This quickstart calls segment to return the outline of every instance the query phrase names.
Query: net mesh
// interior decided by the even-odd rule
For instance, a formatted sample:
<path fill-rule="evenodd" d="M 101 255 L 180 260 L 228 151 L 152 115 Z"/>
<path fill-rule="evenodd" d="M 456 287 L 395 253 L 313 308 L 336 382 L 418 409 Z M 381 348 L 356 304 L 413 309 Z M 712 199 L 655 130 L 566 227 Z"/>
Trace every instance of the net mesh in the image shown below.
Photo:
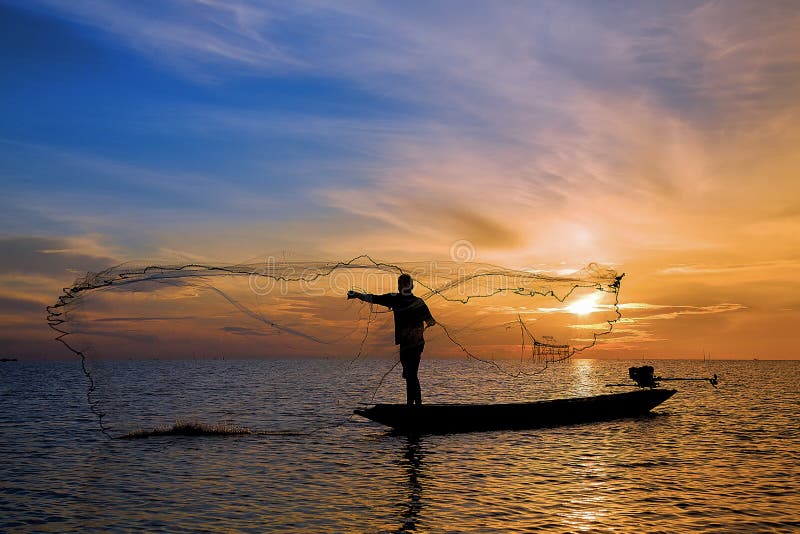
<path fill-rule="evenodd" d="M 87 401 L 103 432 L 108 435 L 185 418 L 205 419 L 211 416 L 192 407 L 204 403 L 181 399 L 194 372 L 190 362 L 215 360 L 230 362 L 218 368 L 221 391 L 243 391 L 243 376 L 254 380 L 252 397 L 274 401 L 288 388 L 322 388 L 309 398 L 335 400 L 329 413 L 316 404 L 294 419 L 283 413 L 268 413 L 276 402 L 243 407 L 242 394 L 234 400 L 219 399 L 218 419 L 277 429 L 323 427 L 342 419 L 359 401 L 396 400 L 402 395 L 398 380 L 385 380 L 399 361 L 392 333 L 392 312 L 384 307 L 345 299 L 348 289 L 377 294 L 396 291 L 397 277 L 405 272 L 413 277 L 416 295 L 425 300 L 438 324 L 427 329 L 424 358 L 463 358 L 505 377 L 535 376 L 552 364 L 589 349 L 608 335 L 621 317 L 618 306 L 621 276 L 615 270 L 594 263 L 572 273 L 514 269 L 468 261 L 441 261 L 388 263 L 361 256 L 344 262 L 267 260 L 234 265 L 126 263 L 78 278 L 48 309 L 48 321 L 59 342 L 79 357 L 87 380 Z M 233 361 L 269 358 L 271 371 L 255 379 L 245 370 L 230 369 Z M 292 357 L 315 361 L 302 373 L 283 363 Z M 205 386 L 194 393 L 205 401 L 210 395 Z M 207 375 L 196 382 L 208 384 Z"/>

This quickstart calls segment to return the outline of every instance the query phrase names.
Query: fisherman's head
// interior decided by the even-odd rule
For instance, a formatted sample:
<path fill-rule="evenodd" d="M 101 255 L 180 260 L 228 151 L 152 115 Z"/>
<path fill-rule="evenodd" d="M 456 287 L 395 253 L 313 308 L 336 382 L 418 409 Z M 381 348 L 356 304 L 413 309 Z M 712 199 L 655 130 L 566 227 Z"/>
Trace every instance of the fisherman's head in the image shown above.
<path fill-rule="evenodd" d="M 413 281 L 410 275 L 403 273 L 398 278 L 398 293 L 405 295 L 411 295 L 413 288 Z"/>

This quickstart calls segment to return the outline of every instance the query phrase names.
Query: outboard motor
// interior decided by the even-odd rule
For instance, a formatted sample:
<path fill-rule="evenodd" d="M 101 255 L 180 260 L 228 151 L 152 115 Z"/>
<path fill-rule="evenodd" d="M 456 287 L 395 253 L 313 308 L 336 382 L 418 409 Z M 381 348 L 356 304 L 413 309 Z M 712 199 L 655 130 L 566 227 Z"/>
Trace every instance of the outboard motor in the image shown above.
<path fill-rule="evenodd" d="M 638 387 L 645 388 L 654 388 L 658 386 L 658 382 L 654 374 L 654 366 L 645 365 L 647 366 L 635 367 L 629 367 L 629 377 L 636 383 Z"/>
<path fill-rule="evenodd" d="M 606 384 L 607 387 L 625 387 L 654 388 L 658 387 L 662 381 L 708 381 L 712 386 L 716 388 L 719 380 L 715 373 L 712 378 L 678 377 L 667 377 L 655 376 L 654 366 L 646 365 L 645 366 L 633 367 L 629 367 L 629 378 L 635 383 L 613 384 Z"/>

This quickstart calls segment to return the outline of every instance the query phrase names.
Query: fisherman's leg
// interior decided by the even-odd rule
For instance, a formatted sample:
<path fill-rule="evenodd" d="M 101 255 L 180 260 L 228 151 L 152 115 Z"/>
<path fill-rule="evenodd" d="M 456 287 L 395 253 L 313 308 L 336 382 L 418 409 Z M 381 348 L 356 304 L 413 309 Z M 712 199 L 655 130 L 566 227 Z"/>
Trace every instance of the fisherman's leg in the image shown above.
<path fill-rule="evenodd" d="M 407 405 L 414 405 L 416 398 L 416 390 L 417 388 L 415 379 L 412 377 L 406 378 Z"/>
<path fill-rule="evenodd" d="M 419 346 L 414 348 L 413 353 L 409 354 L 409 363 L 407 367 L 408 382 L 407 383 L 410 388 L 410 397 L 415 404 L 422 404 L 421 393 L 421 388 L 418 376 L 418 373 L 423 347 Z"/>
<path fill-rule="evenodd" d="M 416 357 L 414 360 L 414 401 L 418 404 L 422 404 L 422 388 L 419 383 L 419 363 L 422 358 L 422 347 L 419 347 L 419 351 L 416 353 Z"/>
<path fill-rule="evenodd" d="M 400 346 L 400 361 L 403 369 L 402 374 L 403 377 L 406 381 L 407 403 L 409 405 L 413 404 L 415 397 L 414 377 L 416 377 L 416 372 L 412 373 L 413 361 L 413 351 L 406 347 Z"/>
<path fill-rule="evenodd" d="M 413 392 L 412 392 L 414 399 L 415 404 L 422 404 L 421 393 L 421 386 L 419 381 L 418 376 L 415 376 L 413 382 Z"/>

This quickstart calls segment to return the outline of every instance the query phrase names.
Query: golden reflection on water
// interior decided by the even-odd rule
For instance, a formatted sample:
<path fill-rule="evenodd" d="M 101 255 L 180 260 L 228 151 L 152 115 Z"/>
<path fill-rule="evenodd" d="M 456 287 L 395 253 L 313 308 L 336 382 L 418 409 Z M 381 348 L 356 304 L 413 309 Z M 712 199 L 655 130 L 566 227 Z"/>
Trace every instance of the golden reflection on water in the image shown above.
<path fill-rule="evenodd" d="M 59 387 L 69 367 L 21 365 L 9 370 L 10 409 L 0 414 L 10 453 L 0 491 L 0 531 L 30 529 L 73 531 L 92 526 L 98 530 L 187 531 L 379 532 L 578 532 L 617 531 L 710 532 L 797 531 L 800 470 L 800 433 L 797 426 L 800 368 L 796 362 L 721 362 L 712 369 L 725 379 L 717 389 L 686 384 L 652 417 L 525 431 L 423 436 L 416 439 L 392 435 L 371 423 L 354 421 L 306 436 L 246 436 L 231 438 L 159 438 L 134 442 L 101 440 L 86 416 L 80 371 L 73 369 L 75 388 Z M 508 380 L 490 380 L 484 370 L 426 361 L 428 397 L 459 401 L 579 395 L 604 392 L 602 384 L 619 380 L 631 363 L 577 360 L 552 370 L 545 380 L 513 383 Z M 178 367 L 174 364 L 135 365 L 119 384 L 131 386 L 139 376 L 153 371 L 182 379 L 178 394 L 192 393 L 187 374 L 197 366 L 197 385 L 206 404 L 191 404 L 192 409 L 220 415 L 233 408 L 265 419 L 276 392 L 285 393 L 292 405 L 309 400 L 308 375 L 319 362 L 287 363 L 289 372 L 297 366 L 298 388 L 268 389 L 263 381 L 277 375 L 285 384 L 288 374 L 264 373 L 265 363 L 224 363 L 226 374 L 218 372 L 221 362 Z M 696 362 L 659 362 L 663 374 L 685 376 L 699 373 Z M 230 377 L 239 389 L 213 387 L 220 376 Z M 149 397 L 130 397 L 140 413 Z M 332 404 L 329 397 L 319 397 L 319 406 Z M 242 389 L 253 376 L 257 386 Z M 64 424 L 41 425 L 56 418 Z"/>
<path fill-rule="evenodd" d="M 603 517 L 597 511 L 587 509 L 585 510 L 572 510 L 566 514 L 566 520 L 571 530 L 582 531 L 590 531 L 596 528 L 596 523 Z M 577 507 L 582 507 L 586 505 L 586 500 L 579 500 L 577 501 L 572 501 L 572 504 Z"/>
<path fill-rule="evenodd" d="M 596 373 L 595 369 L 596 361 L 591 359 L 576 359 L 571 362 L 571 369 L 573 373 L 572 387 L 571 390 L 572 396 L 591 396 L 596 390 L 597 386 Z"/>

